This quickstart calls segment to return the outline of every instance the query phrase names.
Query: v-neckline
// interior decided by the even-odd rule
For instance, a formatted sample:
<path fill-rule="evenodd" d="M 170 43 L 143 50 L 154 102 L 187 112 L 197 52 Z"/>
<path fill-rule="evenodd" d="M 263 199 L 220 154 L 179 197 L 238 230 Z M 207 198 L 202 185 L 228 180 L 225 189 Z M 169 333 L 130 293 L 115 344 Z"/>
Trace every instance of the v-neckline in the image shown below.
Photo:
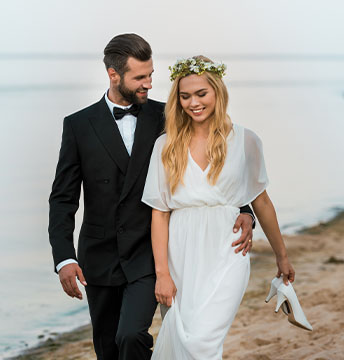
<path fill-rule="evenodd" d="M 197 162 L 193 159 L 190 149 L 188 147 L 188 154 L 191 160 L 202 173 L 205 173 L 210 166 L 210 163 L 208 163 L 208 164 L 204 170 L 203 170 Z"/>

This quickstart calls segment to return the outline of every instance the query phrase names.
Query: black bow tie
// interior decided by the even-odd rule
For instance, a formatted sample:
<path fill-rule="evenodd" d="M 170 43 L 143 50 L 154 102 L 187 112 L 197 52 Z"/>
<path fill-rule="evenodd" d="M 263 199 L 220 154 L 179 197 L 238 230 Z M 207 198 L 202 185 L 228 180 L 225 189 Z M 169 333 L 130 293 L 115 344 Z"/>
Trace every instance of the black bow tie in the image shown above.
<path fill-rule="evenodd" d="M 141 107 L 137 104 L 133 104 L 130 108 L 126 109 L 124 109 L 116 107 L 113 108 L 113 113 L 116 120 L 118 120 L 122 119 L 125 115 L 130 114 L 131 114 L 136 117 L 137 117 Z"/>

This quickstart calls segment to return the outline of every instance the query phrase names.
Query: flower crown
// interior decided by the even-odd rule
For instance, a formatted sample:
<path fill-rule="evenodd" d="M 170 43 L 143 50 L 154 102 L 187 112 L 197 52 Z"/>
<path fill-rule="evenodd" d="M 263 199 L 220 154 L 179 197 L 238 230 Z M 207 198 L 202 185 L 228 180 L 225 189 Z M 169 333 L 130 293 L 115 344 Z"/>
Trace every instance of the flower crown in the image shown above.
<path fill-rule="evenodd" d="M 190 74 L 195 74 L 200 75 L 204 73 L 205 71 L 212 72 L 216 74 L 221 77 L 225 76 L 226 65 L 217 63 L 208 62 L 198 58 L 189 58 L 185 59 L 180 59 L 172 66 L 174 67 L 168 66 L 171 73 L 170 80 L 173 81 L 179 76 L 184 77 Z"/>

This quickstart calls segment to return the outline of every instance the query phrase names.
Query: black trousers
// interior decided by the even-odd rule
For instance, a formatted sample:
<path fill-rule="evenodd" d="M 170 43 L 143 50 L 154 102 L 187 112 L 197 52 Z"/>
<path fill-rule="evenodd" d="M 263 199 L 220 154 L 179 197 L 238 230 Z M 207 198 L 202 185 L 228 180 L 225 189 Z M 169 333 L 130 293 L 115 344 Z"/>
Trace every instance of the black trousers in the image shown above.
<path fill-rule="evenodd" d="M 147 360 L 151 358 L 152 353 L 153 339 L 148 330 L 151 325 L 157 304 L 154 292 L 155 286 L 155 275 L 150 275 L 137 280 L 133 283 L 129 283 L 119 286 L 108 286 L 110 287 L 86 285 L 86 290 L 93 330 L 93 341 L 98 360 Z"/>

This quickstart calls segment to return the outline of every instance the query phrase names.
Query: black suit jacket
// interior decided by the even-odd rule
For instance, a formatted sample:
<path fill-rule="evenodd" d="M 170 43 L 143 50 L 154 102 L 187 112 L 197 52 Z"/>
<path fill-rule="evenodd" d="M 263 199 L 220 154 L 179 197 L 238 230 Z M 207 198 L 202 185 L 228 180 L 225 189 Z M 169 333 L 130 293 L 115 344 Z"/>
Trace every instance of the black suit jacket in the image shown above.
<path fill-rule="evenodd" d="M 126 281 L 131 282 L 141 277 L 154 273 L 154 262 L 152 253 L 150 232 L 151 220 L 151 208 L 141 202 L 151 154 L 155 140 L 162 133 L 164 126 L 163 103 L 150 100 L 143 105 L 138 116 L 131 158 L 128 154 L 117 126 L 103 96 L 100 101 L 80 111 L 65 118 L 64 123 L 60 154 L 50 198 L 49 234 L 52 247 L 55 266 L 62 261 L 70 258 L 77 259 L 88 284 L 108 286 L 121 284 Z M 77 257 L 73 242 L 73 234 L 75 223 L 74 217 L 79 205 L 81 185 L 83 185 L 84 207 L 84 217 L 79 237 Z M 250 207 L 240 209 L 251 213 Z"/>
<path fill-rule="evenodd" d="M 154 142 L 163 130 L 164 123 L 163 116 L 164 104 L 151 100 L 144 104 L 138 116 L 131 158 L 128 154 L 117 126 L 104 98 L 87 108 L 65 118 L 64 123 L 61 149 L 55 177 L 50 198 L 49 236 L 52 247 L 55 266 L 62 261 L 70 258 L 77 259 L 82 269 L 87 282 L 96 285 L 116 285 L 125 279 L 130 282 L 146 275 L 155 273 L 150 236 L 151 208 L 141 202 L 142 194 Z M 77 258 L 73 243 L 74 217 L 79 205 L 81 182 L 83 186 L 84 204 L 84 216 L 79 238 Z"/>

